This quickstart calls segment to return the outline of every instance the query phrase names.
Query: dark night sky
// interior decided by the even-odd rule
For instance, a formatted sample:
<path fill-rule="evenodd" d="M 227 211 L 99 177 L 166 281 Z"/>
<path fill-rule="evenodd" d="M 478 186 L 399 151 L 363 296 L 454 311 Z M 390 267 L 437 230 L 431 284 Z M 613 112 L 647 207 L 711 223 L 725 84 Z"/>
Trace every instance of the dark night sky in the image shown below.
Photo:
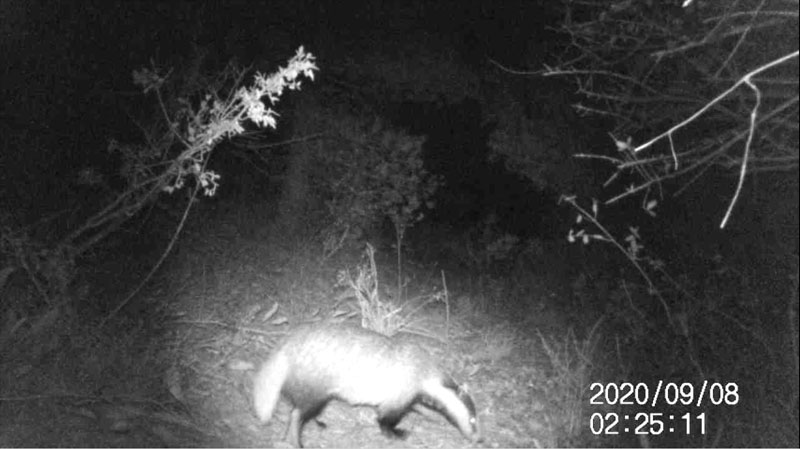
<path fill-rule="evenodd" d="M 207 63 L 219 67 L 230 59 L 270 72 L 301 44 L 317 56 L 321 71 L 317 86 L 331 81 L 354 64 L 370 65 L 370 57 L 401 58 L 404 52 L 428 51 L 445 52 L 461 66 L 476 72 L 486 71 L 488 56 L 511 63 L 540 64 L 550 44 L 545 26 L 558 18 L 534 2 L 483 4 L 479 2 L 392 3 L 354 2 L 345 3 L 293 2 L 115 2 L 62 3 L 34 2 L 8 9 L 6 49 L 10 70 L 4 80 L 7 122 L 31 126 L 44 146 L 60 146 L 57 156 L 50 151 L 3 155 L 7 165 L 24 167 L 10 184 L 17 186 L 31 183 L 18 177 L 44 167 L 41 192 L 32 195 L 42 204 L 60 181 L 49 175 L 67 176 L 87 163 L 106 164 L 110 163 L 103 150 L 109 138 L 128 140 L 138 138 L 139 130 L 131 124 L 145 101 L 131 84 L 131 70 L 151 64 L 186 64 L 195 48 L 203 48 L 208 54 Z M 457 137 L 450 129 L 451 140 L 431 125 L 419 125 L 421 115 L 442 116 L 441 112 L 422 112 L 424 102 L 392 115 L 405 126 L 414 127 L 445 146 L 486 140 L 487 128 L 475 122 L 481 114 L 474 106 L 459 107 L 462 101 L 473 101 L 481 92 L 464 91 L 449 109 L 453 127 L 458 127 Z M 487 199 L 469 200 L 469 207 L 481 209 L 511 183 L 517 196 L 536 194 L 513 175 L 501 175 L 500 186 L 484 186 Z M 482 165 L 486 148 L 472 146 L 473 156 L 464 155 L 459 165 L 472 164 L 466 183 L 476 185 L 472 178 L 496 178 L 474 169 Z M 32 192 L 17 192 L 28 199 Z"/>
<path fill-rule="evenodd" d="M 381 111 L 397 123 L 429 136 L 428 163 L 449 172 L 451 189 L 464 188 L 468 220 L 486 212 L 490 205 L 505 202 L 508 207 L 533 213 L 516 221 L 533 225 L 539 234 L 554 222 L 535 218 L 547 213 L 541 204 L 553 209 L 559 188 L 543 193 L 496 165 L 485 164 L 486 143 L 493 122 L 477 123 L 485 112 L 474 101 L 501 85 L 522 101 L 528 114 L 557 118 L 561 136 L 568 135 L 587 149 L 598 151 L 608 147 L 607 126 L 574 117 L 569 105 L 576 102 L 572 83 L 505 75 L 490 71 L 489 58 L 523 69 L 539 69 L 564 43 L 564 37 L 547 27 L 556 27 L 563 14 L 554 3 L 530 1 L 508 2 L 237 2 L 9 2 L 3 9 L 3 49 L 7 66 L 3 81 L 3 121 L 9 134 L 26 142 L 27 151 L 4 150 L 0 163 L 18 169 L 5 173 L 7 193 L 27 203 L 50 203 L 63 177 L 89 163 L 114 165 L 103 153 L 109 137 L 125 141 L 140 137 L 132 119 L 141 113 L 146 101 L 131 83 L 131 70 L 154 63 L 168 65 L 188 64 L 192 52 L 199 48 L 208 53 L 208 65 L 220 67 L 230 59 L 270 72 L 301 44 L 316 55 L 321 69 L 318 81 L 307 88 L 323 91 L 333 84 L 369 82 L 397 89 L 379 79 L 375 60 L 398 62 L 389 70 L 415 70 L 426 57 L 408 58 L 429 52 L 433 61 L 445 53 L 465 72 L 475 76 L 477 83 L 460 85 L 458 79 L 448 86 L 447 74 L 434 68 L 419 77 L 435 96 L 429 99 L 418 93 Z M 711 233 L 734 184 L 730 178 L 714 179 L 688 195 L 671 216 L 695 216 L 703 211 L 703 228 Z M 582 181 L 571 187 L 585 189 L 584 193 L 598 193 L 596 180 L 572 174 Z M 455 159 L 437 154 L 437 148 L 471 145 Z M 445 108 L 436 110 L 436 88 L 445 90 Z M 740 211 L 761 199 L 743 197 Z M 443 215 L 458 216 L 452 209 Z M 516 232 L 528 225 L 516 225 Z"/>

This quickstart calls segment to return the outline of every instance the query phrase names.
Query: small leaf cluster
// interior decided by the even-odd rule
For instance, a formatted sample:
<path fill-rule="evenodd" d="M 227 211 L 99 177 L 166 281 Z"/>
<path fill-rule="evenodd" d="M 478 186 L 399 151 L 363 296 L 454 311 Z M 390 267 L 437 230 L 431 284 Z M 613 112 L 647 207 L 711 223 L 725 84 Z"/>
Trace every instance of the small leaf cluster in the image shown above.
<path fill-rule="evenodd" d="M 440 179 L 427 172 L 423 166 L 422 149 L 426 138 L 410 135 L 403 131 L 387 125 L 379 119 L 369 122 L 352 118 L 342 118 L 338 123 L 338 145 L 320 156 L 319 167 L 325 170 L 321 186 L 329 211 L 336 219 L 340 226 L 365 230 L 385 218 L 389 218 L 396 227 L 402 230 L 423 218 L 424 207 L 430 208 L 434 206 L 432 196 L 441 184 Z"/>
<path fill-rule="evenodd" d="M 118 145 L 113 146 L 112 151 L 119 151 L 129 166 L 128 175 L 142 174 L 152 169 L 157 158 L 169 157 L 168 163 L 157 170 L 160 175 L 160 186 L 163 191 L 170 192 L 181 189 L 187 177 L 193 177 L 206 195 L 211 196 L 216 192 L 220 175 L 205 168 L 213 148 L 222 140 L 244 132 L 244 123 L 250 121 L 261 127 L 276 128 L 278 115 L 272 108 L 279 100 L 285 89 L 296 90 L 301 87 L 300 74 L 313 80 L 316 69 L 315 57 L 300 47 L 286 66 L 269 75 L 256 73 L 252 84 L 246 87 L 240 84 L 247 70 L 229 66 L 217 79 L 201 87 L 206 91 L 199 101 L 192 101 L 192 93 L 180 96 L 173 101 L 164 98 L 163 91 L 170 74 L 161 75 L 158 69 L 141 69 L 134 72 L 133 79 L 145 92 L 155 92 L 169 129 L 157 138 L 152 138 L 153 134 L 148 133 L 149 149 L 142 146 L 122 148 Z"/>

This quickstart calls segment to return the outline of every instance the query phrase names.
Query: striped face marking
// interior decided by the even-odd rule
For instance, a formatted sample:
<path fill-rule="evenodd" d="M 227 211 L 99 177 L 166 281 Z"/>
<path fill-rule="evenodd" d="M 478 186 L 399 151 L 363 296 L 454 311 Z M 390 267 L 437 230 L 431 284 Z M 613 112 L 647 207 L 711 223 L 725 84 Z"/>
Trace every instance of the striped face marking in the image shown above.
<path fill-rule="evenodd" d="M 431 379 L 422 383 L 422 393 L 427 396 L 436 404 L 436 408 L 440 410 L 449 421 L 459 429 L 464 436 L 470 439 L 474 439 L 477 435 L 477 423 L 475 407 L 471 397 L 467 393 L 451 380 Z"/>

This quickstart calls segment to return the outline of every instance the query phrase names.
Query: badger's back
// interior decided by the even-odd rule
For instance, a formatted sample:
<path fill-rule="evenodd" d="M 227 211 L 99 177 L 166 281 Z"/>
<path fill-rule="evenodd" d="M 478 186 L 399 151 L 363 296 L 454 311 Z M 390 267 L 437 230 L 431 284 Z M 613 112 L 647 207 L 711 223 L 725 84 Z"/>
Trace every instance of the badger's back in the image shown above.
<path fill-rule="evenodd" d="M 304 328 L 294 333 L 282 346 L 281 351 L 289 360 L 289 371 L 282 389 L 283 393 L 292 403 L 301 408 L 305 403 L 323 399 L 338 398 L 353 405 L 392 406 L 401 407 L 413 401 L 421 389 L 420 383 L 429 377 L 437 375 L 434 364 L 427 353 L 415 345 L 398 342 L 380 334 L 356 326 L 324 325 Z"/>

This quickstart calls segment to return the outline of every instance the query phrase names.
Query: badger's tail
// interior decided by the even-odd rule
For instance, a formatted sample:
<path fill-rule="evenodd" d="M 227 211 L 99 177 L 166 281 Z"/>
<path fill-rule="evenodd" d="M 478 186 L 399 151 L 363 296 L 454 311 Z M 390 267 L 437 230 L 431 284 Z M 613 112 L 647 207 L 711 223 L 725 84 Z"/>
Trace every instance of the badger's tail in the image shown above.
<path fill-rule="evenodd" d="M 278 348 L 262 366 L 254 378 L 253 385 L 253 393 L 254 407 L 258 418 L 263 424 L 269 421 L 279 400 L 281 391 L 289 373 L 290 364 L 288 359 L 282 350 Z"/>

